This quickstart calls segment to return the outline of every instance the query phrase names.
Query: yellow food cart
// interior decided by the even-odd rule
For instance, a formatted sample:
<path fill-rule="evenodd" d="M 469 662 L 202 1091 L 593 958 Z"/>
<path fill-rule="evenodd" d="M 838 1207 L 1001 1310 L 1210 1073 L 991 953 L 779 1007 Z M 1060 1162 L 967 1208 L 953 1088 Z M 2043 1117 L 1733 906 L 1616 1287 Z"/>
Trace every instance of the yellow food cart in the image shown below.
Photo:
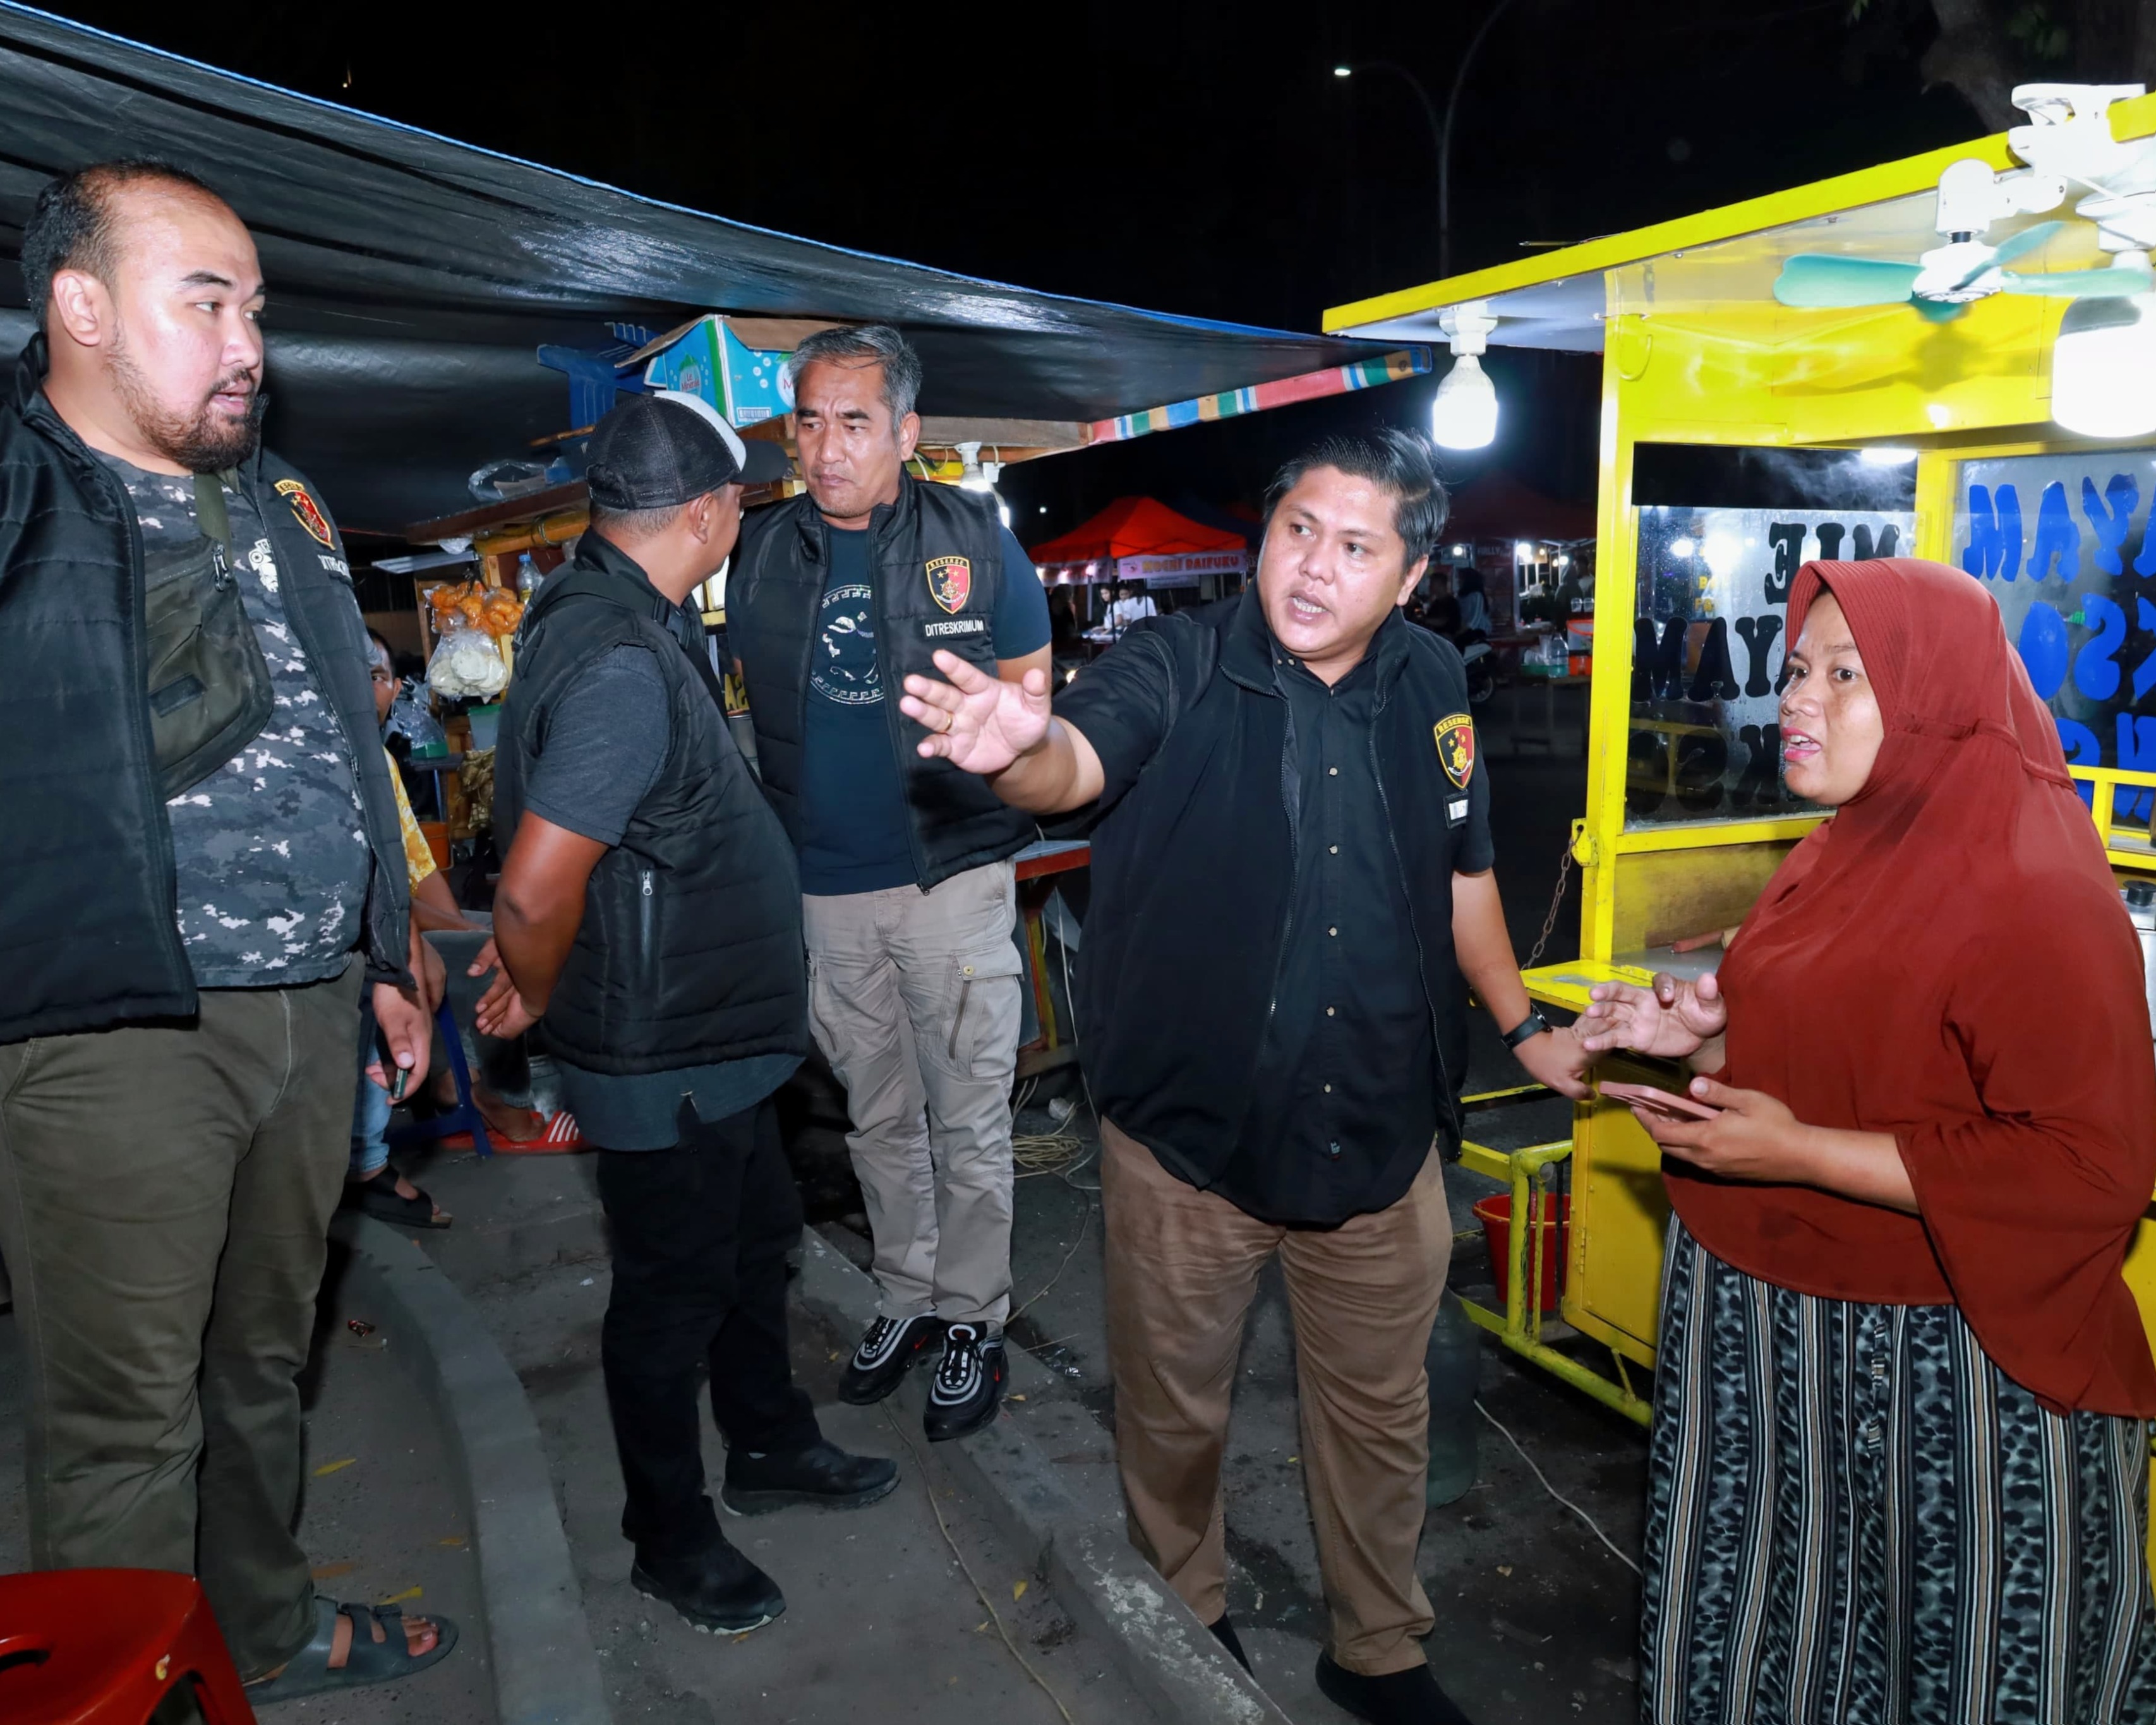
<path fill-rule="evenodd" d="M 1580 958 L 1529 973 L 1537 999 L 1577 1010 L 1594 983 L 1703 965 L 1669 942 L 1738 923 L 1787 852 L 1823 815 L 1789 802 L 1776 771 L 1775 679 L 1794 620 L 1784 616 L 1789 577 L 1808 558 L 1910 554 L 1963 567 L 1992 590 L 2061 736 L 2123 884 L 2156 875 L 2149 822 L 2156 746 L 2156 295 L 2147 295 L 2147 249 L 2156 241 L 2156 95 L 2049 86 L 2015 92 L 2031 123 L 2004 135 L 1333 310 L 1327 331 L 1452 343 L 1456 355 L 1491 342 L 1601 354 L 1599 544 L 1587 803 L 1571 851 L 1582 872 Z M 1569 1139 L 1503 1154 L 1470 1144 L 1466 1165 L 1511 1183 L 1516 1219 L 1569 1173 L 1569 1224 L 1558 1329 L 1537 1311 L 1543 1229 L 1513 1228 L 1507 1311 L 1470 1310 L 1515 1350 L 1642 1423 L 1649 1415 L 1633 1366 L 1653 1366 L 1666 1202 L 1656 1148 L 1621 1105 L 1576 1104 Z M 2144 1227 L 2127 1271 L 2146 1318 L 2156 1326 L 2156 1230 Z M 1652 1063 L 1609 1062 L 1604 1076 L 1668 1084 Z"/>

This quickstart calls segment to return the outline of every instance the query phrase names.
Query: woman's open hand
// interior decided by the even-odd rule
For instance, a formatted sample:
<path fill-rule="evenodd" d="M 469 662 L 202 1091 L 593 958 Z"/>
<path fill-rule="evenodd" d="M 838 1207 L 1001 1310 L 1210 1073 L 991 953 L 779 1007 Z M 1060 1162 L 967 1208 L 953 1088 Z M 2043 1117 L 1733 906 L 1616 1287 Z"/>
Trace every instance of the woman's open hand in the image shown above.
<path fill-rule="evenodd" d="M 1664 1151 L 1698 1168 L 1730 1179 L 1774 1183 L 1816 1183 L 1820 1168 L 1810 1132 L 1780 1100 L 1763 1092 L 1734 1088 L 1706 1078 L 1694 1078 L 1688 1087 L 1691 1096 L 1723 1111 L 1711 1120 L 1695 1119 L 1636 1103 L 1630 1105 L 1635 1119 Z"/>
<path fill-rule="evenodd" d="M 1647 988 L 1625 983 L 1598 983 L 1590 991 L 1590 1002 L 1573 1027 L 1584 1047 L 1596 1054 L 1621 1048 L 1654 1057 L 1676 1059 L 1693 1054 L 1727 1028 L 1727 1013 L 1715 974 L 1708 973 L 1691 983 L 1661 972 Z"/>

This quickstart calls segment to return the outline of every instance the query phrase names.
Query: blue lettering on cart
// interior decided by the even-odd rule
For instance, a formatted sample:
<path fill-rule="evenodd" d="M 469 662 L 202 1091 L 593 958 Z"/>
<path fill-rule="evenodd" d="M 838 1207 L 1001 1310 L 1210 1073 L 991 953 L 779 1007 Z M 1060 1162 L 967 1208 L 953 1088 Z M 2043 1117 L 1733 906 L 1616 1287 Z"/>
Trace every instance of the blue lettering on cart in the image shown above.
<path fill-rule="evenodd" d="M 2064 484 L 2055 480 L 2046 486 L 2041 496 L 2035 542 L 2029 560 L 2028 574 L 2032 582 L 2056 578 L 2070 582 L 2078 578 L 2080 534 L 2069 508 Z"/>
<path fill-rule="evenodd" d="M 2041 600 L 2031 603 L 2023 622 L 2016 645 L 2039 699 L 2049 702 L 2064 684 L 2068 666 L 2068 638 L 2066 622 L 2055 606 Z"/>
<path fill-rule="evenodd" d="M 2093 700 L 2107 700 L 2117 693 L 2122 676 L 2114 656 L 2125 638 L 2127 621 L 2123 609 L 2104 594 L 2092 592 L 2082 596 L 2082 619 L 2097 632 L 2074 656 L 2074 683 L 2082 694 Z"/>
<path fill-rule="evenodd" d="M 2015 581 L 2019 575 L 2022 551 L 2022 517 L 2017 490 L 2011 484 L 1997 486 L 1995 494 L 1982 485 L 1970 485 L 1968 506 L 1971 538 L 1962 556 L 1962 568 L 1977 578 Z"/>
<path fill-rule="evenodd" d="M 2115 576 L 2123 572 L 2122 547 L 2139 500 L 2139 490 L 2131 475 L 2114 474 L 2107 480 L 2103 497 L 2100 499 L 2092 479 L 2084 475 L 2081 482 L 2082 508 L 2096 536 L 2095 564 L 2100 572 Z"/>
<path fill-rule="evenodd" d="M 2156 771 L 2156 718 L 2139 717 L 2123 711 L 2116 716 L 2117 763 L 2122 768 L 2142 771 Z M 2115 792 L 2114 811 L 2117 815 L 2146 819 L 2151 808 L 2151 792 L 2131 787 L 2118 787 Z M 2098 750 L 2089 757 L 2091 764 L 2097 764 Z"/>

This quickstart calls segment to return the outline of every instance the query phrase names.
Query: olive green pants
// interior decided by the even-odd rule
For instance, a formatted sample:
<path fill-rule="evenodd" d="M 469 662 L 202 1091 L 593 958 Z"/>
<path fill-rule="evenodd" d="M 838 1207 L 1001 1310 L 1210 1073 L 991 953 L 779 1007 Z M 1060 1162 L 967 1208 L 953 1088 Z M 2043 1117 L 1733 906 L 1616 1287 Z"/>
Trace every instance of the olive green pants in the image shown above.
<path fill-rule="evenodd" d="M 31 1387 L 27 1450 L 28 1513 L 33 1568 L 134 1567 L 198 1574 L 244 1679 L 263 1675 L 305 1645 L 313 1629 L 308 1558 L 293 1534 L 301 1485 L 301 1404 L 296 1378 L 307 1357 L 331 1217 L 348 1156 L 361 966 L 355 961 L 340 978 L 302 987 L 203 991 L 198 1019 L 44 1038 L 0 1046 L 0 1250 L 10 1272 Z"/>

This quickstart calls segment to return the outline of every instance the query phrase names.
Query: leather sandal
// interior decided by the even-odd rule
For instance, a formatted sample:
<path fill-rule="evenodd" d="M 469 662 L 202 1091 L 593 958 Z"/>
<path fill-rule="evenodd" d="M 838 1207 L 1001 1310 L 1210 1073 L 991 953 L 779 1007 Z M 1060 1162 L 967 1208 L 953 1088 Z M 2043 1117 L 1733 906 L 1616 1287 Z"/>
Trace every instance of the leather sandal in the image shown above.
<path fill-rule="evenodd" d="M 400 1176 L 393 1166 L 386 1164 L 374 1174 L 363 1179 L 346 1179 L 343 1205 L 398 1224 L 418 1228 L 438 1229 L 449 1227 L 454 1217 L 440 1209 L 426 1192 L 415 1187 L 415 1195 L 408 1199 L 395 1190 Z"/>
<path fill-rule="evenodd" d="M 457 1645 L 458 1630 L 452 1620 L 430 1614 L 426 1620 L 437 1631 L 437 1645 L 424 1655 L 410 1655 L 401 1608 L 345 1604 L 319 1595 L 315 1599 L 316 1633 L 276 1674 L 244 1685 L 246 1697 L 253 1706 L 394 1681 L 429 1668 L 445 1657 Z M 350 1618 L 351 1640 L 344 1665 L 331 1666 L 339 1617 Z"/>

